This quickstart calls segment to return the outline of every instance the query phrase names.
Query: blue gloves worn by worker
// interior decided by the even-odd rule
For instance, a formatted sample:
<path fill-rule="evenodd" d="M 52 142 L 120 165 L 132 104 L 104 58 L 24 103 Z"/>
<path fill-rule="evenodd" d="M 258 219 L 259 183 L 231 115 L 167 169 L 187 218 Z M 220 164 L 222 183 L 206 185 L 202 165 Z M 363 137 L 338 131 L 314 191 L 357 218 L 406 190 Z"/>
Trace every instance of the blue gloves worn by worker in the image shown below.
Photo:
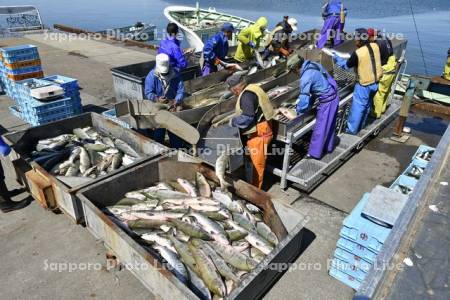
<path fill-rule="evenodd" d="M 349 68 L 347 66 L 347 59 L 341 57 L 335 54 L 334 53 L 333 58 L 334 62 L 340 67 L 343 69 L 348 70 Z"/>
<path fill-rule="evenodd" d="M 255 42 L 254 44 L 251 40 L 250 42 L 249 40 L 248 45 L 249 46 L 254 49 L 256 48 Z"/>
<path fill-rule="evenodd" d="M 0 137 L 0 153 L 2 156 L 6 156 L 10 154 L 11 150 L 10 146 L 5 143 L 2 137 Z"/>

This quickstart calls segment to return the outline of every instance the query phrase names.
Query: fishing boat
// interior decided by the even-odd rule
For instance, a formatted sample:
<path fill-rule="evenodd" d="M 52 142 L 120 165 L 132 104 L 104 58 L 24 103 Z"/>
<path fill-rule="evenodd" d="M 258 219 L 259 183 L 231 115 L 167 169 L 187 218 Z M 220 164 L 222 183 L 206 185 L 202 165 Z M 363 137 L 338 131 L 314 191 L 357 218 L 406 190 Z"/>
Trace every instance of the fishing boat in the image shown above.
<path fill-rule="evenodd" d="M 176 23 L 183 32 L 189 45 L 197 51 L 202 51 L 205 42 L 220 30 L 221 26 L 226 22 L 233 24 L 237 33 L 244 28 L 255 23 L 250 20 L 224 13 L 218 12 L 215 8 L 201 9 L 197 1 L 196 7 L 178 6 L 169 6 L 164 9 L 164 14 L 170 22 Z M 237 44 L 236 34 L 235 34 L 230 42 L 230 46 L 233 46 Z"/>
<path fill-rule="evenodd" d="M 153 41 L 155 38 L 155 33 L 156 27 L 155 25 L 141 22 L 137 22 L 136 24 L 129 26 L 121 27 L 113 29 L 109 29 L 97 32 L 99 33 L 115 37 L 115 38 L 119 38 L 122 40 L 126 39 L 130 40 L 134 40 L 144 42 Z"/>

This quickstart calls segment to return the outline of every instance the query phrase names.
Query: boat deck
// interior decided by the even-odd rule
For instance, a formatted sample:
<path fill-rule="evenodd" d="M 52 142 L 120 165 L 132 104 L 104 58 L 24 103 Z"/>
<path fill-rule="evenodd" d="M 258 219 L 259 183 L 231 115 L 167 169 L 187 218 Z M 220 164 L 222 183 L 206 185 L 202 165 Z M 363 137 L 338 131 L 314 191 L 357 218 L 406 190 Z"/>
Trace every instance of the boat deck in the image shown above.
<path fill-rule="evenodd" d="M 364 193 L 371 190 L 377 184 L 390 185 L 407 165 L 411 156 L 420 144 L 437 145 L 449 122 L 448 118 L 433 116 L 419 112 L 412 112 L 407 125 L 413 129 L 413 134 L 406 144 L 397 144 L 389 139 L 392 129 L 392 123 L 364 148 L 336 171 L 310 194 L 304 194 L 290 187 L 286 192 L 279 189 L 279 178 L 268 176 L 265 188 L 273 195 L 277 210 L 294 209 L 306 218 L 305 249 L 290 270 L 286 272 L 265 297 L 267 299 L 349 299 L 354 295 L 354 291 L 328 275 L 327 267 L 333 254 L 343 220 L 356 204 Z M 103 244 L 95 240 L 85 228 L 74 224 L 63 215 L 55 215 L 40 208 L 36 202 L 32 202 L 26 209 L 0 216 L 0 240 L 5 241 L 0 244 L 2 276 L 0 283 L 3 299 L 59 298 L 63 294 L 65 299 L 155 299 L 129 271 L 108 271 L 98 266 L 105 265 L 105 250 Z M 78 78 L 81 86 L 83 103 L 93 110 L 101 110 L 110 105 L 114 98 L 110 71 L 111 67 L 149 60 L 153 56 L 137 49 L 129 49 L 108 43 L 89 41 L 58 42 L 44 40 L 41 36 L 28 36 L 21 38 L 0 41 L 0 46 L 32 43 L 38 46 L 46 74 L 56 73 Z M 13 102 L 5 96 L 0 96 L 0 122 L 5 130 L 13 130 L 28 126 L 8 113 L 8 107 Z M 82 269 L 60 272 L 54 271 L 56 263 L 74 263 Z M 11 177 L 10 170 L 5 170 L 9 189 L 20 188 Z M 31 198 L 27 192 L 17 190 L 15 200 Z"/>

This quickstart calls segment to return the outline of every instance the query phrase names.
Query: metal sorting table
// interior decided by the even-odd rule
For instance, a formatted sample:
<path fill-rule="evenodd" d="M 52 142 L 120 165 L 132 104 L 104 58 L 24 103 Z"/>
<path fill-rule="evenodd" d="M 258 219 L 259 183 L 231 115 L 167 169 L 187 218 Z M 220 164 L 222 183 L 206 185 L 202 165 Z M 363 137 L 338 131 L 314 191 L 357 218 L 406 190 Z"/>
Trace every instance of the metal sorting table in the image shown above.
<path fill-rule="evenodd" d="M 210 123 L 214 118 L 220 115 L 234 110 L 237 98 L 233 98 L 225 102 L 218 104 L 205 113 L 198 125 L 198 129 L 201 139 L 198 145 L 199 158 L 210 164 L 214 165 L 220 151 L 219 145 L 231 151 L 230 160 L 230 171 L 233 172 L 243 165 L 244 159 L 244 155 L 243 151 L 234 151 L 242 147 L 238 130 L 223 124 L 222 129 L 213 128 Z M 271 100 L 272 105 L 276 108 L 283 106 L 291 108 L 295 107 L 299 93 L 298 76 L 284 68 L 272 71 L 272 76 L 264 78 L 260 83 L 261 88 L 266 92 L 277 87 L 286 86 L 289 88 L 286 92 L 274 96 Z M 337 67 L 334 71 L 331 57 L 322 54 L 320 49 L 299 49 L 298 53 L 307 59 L 320 62 L 322 65 L 326 66 L 330 73 L 334 74 L 339 85 L 341 96 L 350 94 L 353 87 L 355 78 L 354 73 L 342 70 Z M 312 112 L 298 117 L 293 120 L 289 120 L 281 116 L 277 119 L 273 120 L 274 140 L 286 143 L 289 134 L 306 126 L 315 118 L 315 114 L 313 110 Z"/>
<path fill-rule="evenodd" d="M 83 188 L 101 181 L 110 176 L 120 173 L 140 164 L 149 159 L 154 158 L 170 151 L 167 147 L 153 141 L 134 131 L 125 128 L 96 113 L 86 113 L 81 115 L 16 132 L 9 133 L 4 136 L 7 143 L 12 144 L 12 152 L 9 157 L 19 180 L 25 184 L 32 195 L 38 202 L 51 209 L 58 208 L 71 218 L 74 222 L 79 223 L 83 222 L 83 213 L 80 202 L 75 193 Z M 110 135 L 120 139 L 127 143 L 135 150 L 139 153 L 143 154 L 143 158 L 136 161 L 132 164 L 86 182 L 81 182 L 77 185 L 71 186 L 63 182 L 52 175 L 39 165 L 31 160 L 30 156 L 36 145 L 39 140 L 55 137 L 62 134 L 72 133 L 72 129 L 86 127 L 91 126 L 100 133 L 106 135 Z M 30 170 L 35 176 L 29 177 Z"/>
<path fill-rule="evenodd" d="M 194 86 L 197 91 L 193 93 L 183 101 L 186 109 L 173 114 L 190 124 L 195 124 L 199 122 L 206 112 L 222 101 L 223 102 L 230 101 L 230 99 L 219 100 L 221 96 L 229 91 L 229 89 L 225 81 L 231 75 L 227 70 L 210 75 L 185 82 L 186 86 Z M 286 68 L 286 62 L 283 62 L 265 69 L 259 70 L 256 73 L 246 76 L 247 83 L 257 83 L 269 79 L 275 74 L 282 73 Z"/>
<path fill-rule="evenodd" d="M 213 170 L 209 167 L 198 162 L 198 160 L 183 153 L 177 152 L 145 163 L 119 174 L 109 177 L 78 192 L 78 196 L 82 202 L 87 228 L 96 238 L 103 240 L 106 246 L 113 251 L 122 263 L 136 267 L 129 270 L 156 296 L 165 299 L 197 299 L 199 298 L 162 264 L 156 253 L 150 249 L 146 249 L 135 241 L 137 237 L 114 222 L 99 209 L 117 203 L 123 196 L 127 192 L 144 188 L 156 183 L 184 178 L 188 180 L 193 180 L 197 171 L 203 173 L 208 179 L 218 182 Z M 275 248 L 232 292 L 226 299 L 253 299 L 261 297 L 283 273 L 268 267 L 274 263 L 289 263 L 298 257 L 301 248 L 303 228 L 300 215 L 296 216 L 293 210 L 285 217 L 290 219 L 295 218 L 299 222 L 288 234 L 282 222 L 282 217 L 275 210 L 270 196 L 241 180 L 237 181 L 226 178 L 231 185 L 230 191 L 241 198 L 256 205 L 263 210 L 264 222 L 269 225 L 281 241 Z M 136 174 L 146 174 L 146 176 L 136 176 Z"/>
<path fill-rule="evenodd" d="M 281 178 L 280 183 L 281 188 L 286 189 L 289 181 L 293 183 L 302 190 L 309 192 L 314 188 L 348 159 L 352 155 L 352 151 L 361 149 L 368 138 L 375 136 L 396 117 L 397 113 L 400 109 L 401 101 L 394 98 L 395 87 L 399 79 L 400 69 L 407 66 L 404 60 L 406 41 L 397 40 L 393 42 L 396 53 L 402 53 L 396 57 L 403 62 L 398 66 L 397 73 L 389 99 L 390 104 L 386 112 L 380 119 L 374 120 L 369 118 L 368 123 L 364 129 L 360 131 L 358 135 L 352 135 L 344 133 L 349 112 L 351 105 L 354 74 L 344 70 L 333 64 L 333 75 L 338 84 L 339 89 L 340 101 L 337 120 L 337 128 L 338 140 L 336 148 L 332 153 L 326 155 L 320 160 L 311 159 L 305 158 L 308 146 L 305 142 L 305 136 L 313 130 L 315 123 L 315 118 L 311 117 L 311 113 L 299 117 L 289 122 L 294 123 L 299 122 L 302 126 L 292 126 L 286 131 L 284 136 L 277 135 L 278 143 L 283 150 L 283 157 L 281 161 L 269 160 L 267 168 L 275 175 Z M 352 46 L 349 42 L 342 44 L 347 48 Z M 303 122 L 298 121 L 303 119 Z"/>

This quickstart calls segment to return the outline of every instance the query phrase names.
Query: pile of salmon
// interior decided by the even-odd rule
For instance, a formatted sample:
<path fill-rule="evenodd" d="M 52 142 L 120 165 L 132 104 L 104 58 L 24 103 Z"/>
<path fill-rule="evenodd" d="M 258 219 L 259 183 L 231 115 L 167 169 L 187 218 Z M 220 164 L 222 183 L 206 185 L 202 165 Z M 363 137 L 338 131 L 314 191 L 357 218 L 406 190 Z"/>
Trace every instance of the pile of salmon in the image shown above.
<path fill-rule="evenodd" d="M 105 175 L 122 167 L 129 165 L 142 158 L 142 154 L 135 151 L 132 147 L 122 140 L 111 136 L 103 135 L 91 127 L 73 129 L 73 134 L 64 134 L 51 138 L 38 141 L 36 149 L 31 155 L 33 160 L 52 174 L 68 177 L 82 177 L 95 178 L 99 176 Z"/>
<path fill-rule="evenodd" d="M 104 208 L 105 213 L 115 222 L 138 239 L 139 243 L 160 257 L 167 268 L 185 284 L 201 299 L 223 298 L 230 294 L 239 284 L 274 248 L 278 243 L 278 238 L 263 221 L 262 211 L 256 206 L 236 197 L 208 180 L 201 173 L 197 173 L 195 183 L 179 178 L 176 182 L 160 183 L 141 190 L 128 192 L 115 205 Z"/>

